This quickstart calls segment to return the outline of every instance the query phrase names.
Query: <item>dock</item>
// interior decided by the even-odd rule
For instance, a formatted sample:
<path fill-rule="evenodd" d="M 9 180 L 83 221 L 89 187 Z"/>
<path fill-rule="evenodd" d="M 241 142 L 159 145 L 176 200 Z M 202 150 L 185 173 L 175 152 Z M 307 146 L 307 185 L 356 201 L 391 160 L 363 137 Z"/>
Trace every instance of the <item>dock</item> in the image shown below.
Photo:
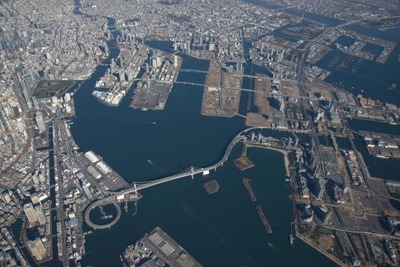
<path fill-rule="evenodd" d="M 270 234 L 272 234 L 272 229 L 267 219 L 261 206 L 262 205 L 257 205 L 256 208 L 258 214 L 260 218 L 260 219 L 264 225 L 267 233 Z"/>
<path fill-rule="evenodd" d="M 255 202 L 257 200 L 255 195 L 249 182 L 252 180 L 246 178 L 242 178 L 243 185 L 244 185 L 249 195 L 252 202 Z"/>

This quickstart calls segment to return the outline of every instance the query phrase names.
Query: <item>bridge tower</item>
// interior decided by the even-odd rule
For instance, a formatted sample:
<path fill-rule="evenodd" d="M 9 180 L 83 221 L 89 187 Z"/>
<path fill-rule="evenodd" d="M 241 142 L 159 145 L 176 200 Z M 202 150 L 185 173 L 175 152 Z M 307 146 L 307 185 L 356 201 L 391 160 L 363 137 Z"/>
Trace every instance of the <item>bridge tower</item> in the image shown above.
<path fill-rule="evenodd" d="M 191 174 L 191 178 L 194 179 L 194 168 L 192 165 L 190 168 Z"/>
<path fill-rule="evenodd" d="M 138 195 L 138 193 L 136 184 L 134 181 L 134 193 L 137 197 Z"/>

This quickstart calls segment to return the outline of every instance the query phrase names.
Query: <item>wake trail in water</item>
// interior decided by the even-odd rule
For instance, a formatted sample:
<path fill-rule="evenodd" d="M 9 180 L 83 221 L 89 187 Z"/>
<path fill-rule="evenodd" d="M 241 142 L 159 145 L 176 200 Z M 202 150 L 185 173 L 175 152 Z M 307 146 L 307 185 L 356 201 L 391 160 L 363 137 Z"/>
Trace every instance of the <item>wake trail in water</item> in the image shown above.
<path fill-rule="evenodd" d="M 276 251 L 282 254 L 284 253 L 274 245 L 270 243 L 267 244 Z"/>
<path fill-rule="evenodd" d="M 147 162 L 155 168 L 156 168 L 155 164 L 149 159 L 147 159 Z"/>

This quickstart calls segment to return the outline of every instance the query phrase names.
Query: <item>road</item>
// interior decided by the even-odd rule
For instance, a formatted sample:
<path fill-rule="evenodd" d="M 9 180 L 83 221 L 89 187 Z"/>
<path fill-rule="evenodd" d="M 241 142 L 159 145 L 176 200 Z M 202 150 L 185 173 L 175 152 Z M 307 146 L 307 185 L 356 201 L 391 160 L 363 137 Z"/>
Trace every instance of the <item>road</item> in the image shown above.
<path fill-rule="evenodd" d="M 19 162 L 21 158 L 28 153 L 32 145 L 35 132 L 35 129 L 33 125 L 33 120 L 32 115 L 23 96 L 21 92 L 13 87 L 13 90 L 18 100 L 19 105 L 22 111 L 22 114 L 24 114 L 24 118 L 27 136 L 27 140 L 23 147 L 16 156 L 9 164 L 5 169 L 4 172 L 8 172 L 12 168 L 16 162 Z M 7 179 L 7 181 L 4 181 L 4 184 L 0 184 L 6 188 L 13 188 L 21 181 L 18 179 Z M 33 159 L 30 164 L 30 169 L 32 172 L 33 164 Z M 5 131 L 10 133 L 9 129 L 6 128 Z M 13 137 L 11 137 L 12 142 L 14 142 Z M 2 174 L 0 172 L 0 178 L 2 178 Z M 13 184 L 7 184 L 11 182 Z M 6 126 L 6 123 L 3 124 Z"/>
<path fill-rule="evenodd" d="M 277 81 L 283 81 L 292 82 L 296 82 L 296 80 L 280 78 L 279 79 L 275 79 L 267 76 L 261 77 L 253 75 L 243 74 L 242 75 L 230 74 L 231 76 L 238 77 L 244 77 L 249 78 L 266 80 Z M 187 72 L 198 73 L 202 73 L 206 74 L 210 71 L 203 70 L 193 69 L 180 69 L 180 72 Z M 222 76 L 222 71 L 221 74 Z"/>
<path fill-rule="evenodd" d="M 64 194 L 63 175 L 61 171 L 61 167 L 60 163 L 62 158 L 61 147 L 65 144 L 63 141 L 63 132 L 61 128 L 63 123 L 60 117 L 53 117 L 53 132 L 54 154 L 54 167 L 56 171 L 57 182 L 58 188 L 58 206 L 56 207 L 57 213 L 57 218 L 61 225 L 60 239 L 62 239 L 58 241 L 61 243 L 62 255 L 61 259 L 64 267 L 69 267 L 69 260 L 68 256 L 65 224 L 64 211 L 64 198 L 65 198 Z"/>
<path fill-rule="evenodd" d="M 237 90 L 243 91 L 246 92 L 258 93 L 263 94 L 266 96 L 273 96 L 273 94 L 272 93 L 268 93 L 264 91 L 257 91 L 252 89 L 244 88 L 234 88 L 224 87 L 224 89 Z M 301 96 L 289 95 L 279 94 L 279 96 L 295 98 L 300 99 L 312 99 L 319 100 L 315 97 L 309 96 Z M 186 85 L 199 86 L 203 87 L 207 85 L 201 83 L 187 82 L 181 81 L 177 81 L 173 83 L 176 84 L 181 84 Z"/>
<path fill-rule="evenodd" d="M 108 229 L 110 228 L 118 222 L 121 217 L 121 209 L 117 202 L 112 200 L 108 201 L 110 202 L 102 202 L 104 201 L 98 202 L 94 202 L 89 205 L 86 209 L 84 215 L 84 219 L 88 226 L 94 229 Z M 98 207 L 103 205 L 107 205 L 108 204 L 113 204 L 116 210 L 116 215 L 111 222 L 104 224 L 97 224 L 90 220 L 90 212 L 94 209 Z"/>
<path fill-rule="evenodd" d="M 331 28 L 327 29 L 313 39 L 306 43 L 299 59 L 296 72 L 297 72 L 297 81 L 303 103 L 304 109 L 309 110 L 309 102 L 303 100 L 309 97 L 305 86 L 304 67 L 305 61 L 312 45 L 319 42 L 328 34 L 335 30 L 357 23 L 365 20 L 358 20 L 348 21 Z M 322 172 L 322 177 L 325 181 L 326 173 L 324 161 L 320 147 L 321 146 L 311 118 L 309 120 L 311 123 L 311 127 L 313 134 L 309 135 L 312 137 L 314 144 L 316 148 L 316 151 L 320 160 L 320 165 Z"/>
<path fill-rule="evenodd" d="M 400 240 L 400 237 L 398 237 L 393 235 L 385 234 L 381 234 L 368 231 L 363 231 L 351 229 L 337 227 L 326 225 L 316 219 L 317 224 L 323 228 L 335 231 L 349 233 L 357 234 L 374 236 L 375 237 L 389 239 L 393 239 Z"/>

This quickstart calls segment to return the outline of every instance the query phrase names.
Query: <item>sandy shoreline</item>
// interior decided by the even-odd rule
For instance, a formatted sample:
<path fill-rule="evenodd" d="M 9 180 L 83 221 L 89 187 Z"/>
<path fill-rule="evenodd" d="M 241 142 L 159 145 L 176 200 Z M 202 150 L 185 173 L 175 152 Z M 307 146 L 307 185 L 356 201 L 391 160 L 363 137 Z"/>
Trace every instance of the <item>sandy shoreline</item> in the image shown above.
<path fill-rule="evenodd" d="M 290 177 L 290 171 L 289 164 L 288 151 L 283 149 L 275 148 L 267 146 L 257 145 L 248 145 L 248 144 L 245 146 L 261 148 L 276 151 L 282 153 L 284 156 L 284 160 L 286 172 L 286 175 L 289 179 Z"/>

